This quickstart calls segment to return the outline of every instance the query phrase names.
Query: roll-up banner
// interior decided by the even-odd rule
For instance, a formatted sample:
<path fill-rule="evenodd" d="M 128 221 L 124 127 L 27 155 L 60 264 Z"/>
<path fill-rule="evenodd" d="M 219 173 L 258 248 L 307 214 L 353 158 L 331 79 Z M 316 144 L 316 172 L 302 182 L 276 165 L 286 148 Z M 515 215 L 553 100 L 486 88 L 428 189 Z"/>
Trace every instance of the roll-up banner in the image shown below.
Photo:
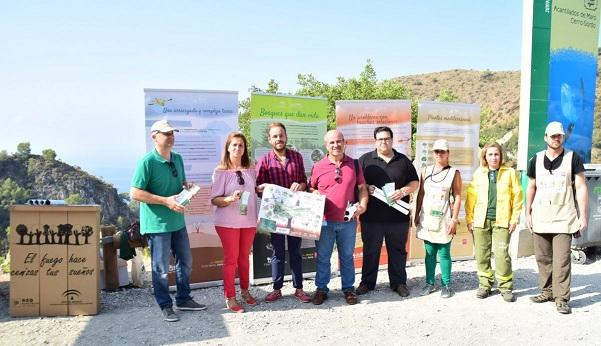
<path fill-rule="evenodd" d="M 252 93 L 250 104 L 250 139 L 253 158 L 258 160 L 272 149 L 268 141 L 267 132 L 268 125 L 274 122 L 282 122 L 286 127 L 288 139 L 287 147 L 297 151 L 302 155 L 307 176 L 309 176 L 314 163 L 325 157 L 324 138 L 327 127 L 327 120 L 328 104 L 326 98 L 316 97 L 305 97 L 260 93 Z M 271 282 L 271 265 L 272 251 L 269 234 L 257 233 L 253 246 L 253 284 Z M 314 273 L 316 269 L 315 250 L 315 241 L 308 239 L 303 239 L 301 249 L 303 260 L 303 273 Z M 290 273 L 288 257 L 288 253 L 286 250 L 286 258 L 285 271 L 288 281 Z"/>
<path fill-rule="evenodd" d="M 337 129 L 343 133 L 346 143 L 345 153 L 356 160 L 365 153 L 375 150 L 374 129 L 379 126 L 389 126 L 393 132 L 393 148 L 409 157 L 411 146 L 411 101 L 407 100 L 341 100 L 336 102 L 336 119 Z M 356 270 L 361 270 L 363 262 L 363 245 L 361 235 L 361 226 L 358 225 L 354 255 L 354 262 Z M 380 266 L 388 265 L 388 258 L 384 244 L 380 256 Z"/>
<path fill-rule="evenodd" d="M 185 219 L 194 263 L 190 280 L 192 287 L 202 287 L 220 284 L 222 279 L 223 252 L 220 240 L 214 229 L 213 208 L 210 202 L 212 172 L 218 164 L 227 133 L 238 129 L 238 93 L 233 91 L 145 89 L 145 113 L 146 147 L 149 152 L 154 147 L 150 135 L 150 127 L 156 120 L 166 119 L 175 127 L 179 129 L 173 150 L 183 156 L 186 179 L 199 185 L 200 191 L 187 207 Z M 170 286 L 175 284 L 174 267 L 170 267 Z"/>
<path fill-rule="evenodd" d="M 457 229 L 457 233 L 452 241 L 451 254 L 454 259 L 473 256 L 473 240 L 467 229 L 465 219 L 465 213 L 463 205 L 466 195 L 465 191 L 472 178 L 473 172 L 479 165 L 480 106 L 475 104 L 468 104 L 441 102 L 419 102 L 416 133 L 415 166 L 419 175 L 425 166 L 434 164 L 432 153 L 432 145 L 436 139 L 446 139 L 449 144 L 449 164 L 460 171 L 462 180 L 462 205 L 459 216 L 460 222 Z M 421 241 L 416 239 L 412 229 L 411 239 L 413 243 L 411 247 L 410 258 L 418 258 L 423 259 L 423 245 Z"/>
<path fill-rule="evenodd" d="M 537 152 L 545 149 L 544 132 L 547 122 L 558 121 L 562 123 L 566 132 L 565 147 L 579 154 L 585 162 L 590 162 L 591 156 L 597 65 L 600 5 L 598 0 L 524 0 L 523 5 L 523 26 L 522 65 L 518 159 L 518 170 L 526 171 L 528 160 Z"/>

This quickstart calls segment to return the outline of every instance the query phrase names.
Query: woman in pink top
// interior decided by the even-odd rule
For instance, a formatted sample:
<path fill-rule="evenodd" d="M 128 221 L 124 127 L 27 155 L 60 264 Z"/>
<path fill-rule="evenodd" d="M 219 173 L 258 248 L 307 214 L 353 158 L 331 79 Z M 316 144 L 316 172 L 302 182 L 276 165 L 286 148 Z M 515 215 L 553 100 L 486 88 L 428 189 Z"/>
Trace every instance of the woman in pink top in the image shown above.
<path fill-rule="evenodd" d="M 240 313 L 245 311 L 236 300 L 236 293 L 234 284 L 237 267 L 239 277 L 242 299 L 249 305 L 257 305 L 256 301 L 249 292 L 249 254 L 255 236 L 257 216 L 255 187 L 256 177 L 254 166 L 250 161 L 247 151 L 247 141 L 243 133 L 233 132 L 228 135 L 220 164 L 214 171 L 211 198 L 211 203 L 217 207 L 215 211 L 215 228 L 221 240 L 224 253 L 223 270 L 224 288 L 227 306 L 230 310 Z"/>

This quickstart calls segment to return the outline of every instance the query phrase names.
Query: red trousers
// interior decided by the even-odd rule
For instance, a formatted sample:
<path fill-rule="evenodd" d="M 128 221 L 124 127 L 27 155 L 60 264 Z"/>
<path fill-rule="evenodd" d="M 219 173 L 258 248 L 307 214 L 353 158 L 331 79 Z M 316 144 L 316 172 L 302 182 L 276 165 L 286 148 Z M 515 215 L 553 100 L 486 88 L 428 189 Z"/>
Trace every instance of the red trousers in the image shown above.
<path fill-rule="evenodd" d="M 248 228 L 232 228 L 215 226 L 216 231 L 220 238 L 224 252 L 223 275 L 225 298 L 232 298 L 236 296 L 235 287 L 235 283 L 236 267 L 238 270 L 239 281 L 241 289 L 249 289 L 249 256 L 256 231 L 256 227 Z"/>

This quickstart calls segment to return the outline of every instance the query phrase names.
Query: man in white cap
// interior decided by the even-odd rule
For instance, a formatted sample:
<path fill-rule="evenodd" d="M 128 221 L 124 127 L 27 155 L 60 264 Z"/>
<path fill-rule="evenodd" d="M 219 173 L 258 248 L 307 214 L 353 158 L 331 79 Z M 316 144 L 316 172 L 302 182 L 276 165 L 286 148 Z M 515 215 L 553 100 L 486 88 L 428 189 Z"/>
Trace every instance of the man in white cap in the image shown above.
<path fill-rule="evenodd" d="M 164 320 L 170 322 L 178 321 L 179 317 L 173 311 L 168 282 L 169 260 L 172 253 L 175 258 L 176 270 L 176 306 L 178 310 L 205 310 L 206 306 L 195 302 L 190 295 L 190 288 L 189 281 L 192 265 L 192 257 L 183 213 L 185 209 L 175 198 L 187 185 L 182 157 L 172 150 L 175 142 L 175 132 L 179 131 L 169 124 L 168 120 L 159 120 L 151 126 L 151 137 L 154 143 L 154 149 L 145 155 L 138 163 L 134 173 L 130 195 L 132 199 L 140 202 L 140 232 L 148 236 L 151 253 L 152 277 L 154 296 L 163 313 Z"/>
<path fill-rule="evenodd" d="M 530 159 L 528 170 L 529 181 L 526 194 L 526 211 L 527 225 L 533 234 L 535 255 L 539 270 L 539 285 L 542 291 L 539 295 L 531 297 L 532 302 L 541 303 L 554 300 L 559 313 L 568 314 L 572 311 L 569 305 L 571 277 L 571 239 L 582 235 L 587 229 L 588 194 L 582 160 L 576 153 L 564 148 L 565 133 L 561 122 L 552 122 L 547 125 L 544 138 L 548 148 L 538 153 Z"/>

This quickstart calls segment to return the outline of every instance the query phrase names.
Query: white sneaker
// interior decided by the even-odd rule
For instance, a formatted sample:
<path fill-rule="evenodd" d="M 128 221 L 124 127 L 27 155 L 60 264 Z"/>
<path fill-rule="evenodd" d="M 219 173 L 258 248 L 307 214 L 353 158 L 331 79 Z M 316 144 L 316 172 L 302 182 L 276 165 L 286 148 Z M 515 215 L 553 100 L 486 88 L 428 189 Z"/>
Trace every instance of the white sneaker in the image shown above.
<path fill-rule="evenodd" d="M 441 288 L 441 297 L 444 298 L 449 298 L 453 296 L 454 295 L 454 291 L 452 289 L 449 285 L 443 285 Z"/>
<path fill-rule="evenodd" d="M 430 284 L 427 284 L 421 289 L 420 294 L 421 296 L 425 296 L 430 294 L 436 291 L 436 287 L 434 285 Z"/>

